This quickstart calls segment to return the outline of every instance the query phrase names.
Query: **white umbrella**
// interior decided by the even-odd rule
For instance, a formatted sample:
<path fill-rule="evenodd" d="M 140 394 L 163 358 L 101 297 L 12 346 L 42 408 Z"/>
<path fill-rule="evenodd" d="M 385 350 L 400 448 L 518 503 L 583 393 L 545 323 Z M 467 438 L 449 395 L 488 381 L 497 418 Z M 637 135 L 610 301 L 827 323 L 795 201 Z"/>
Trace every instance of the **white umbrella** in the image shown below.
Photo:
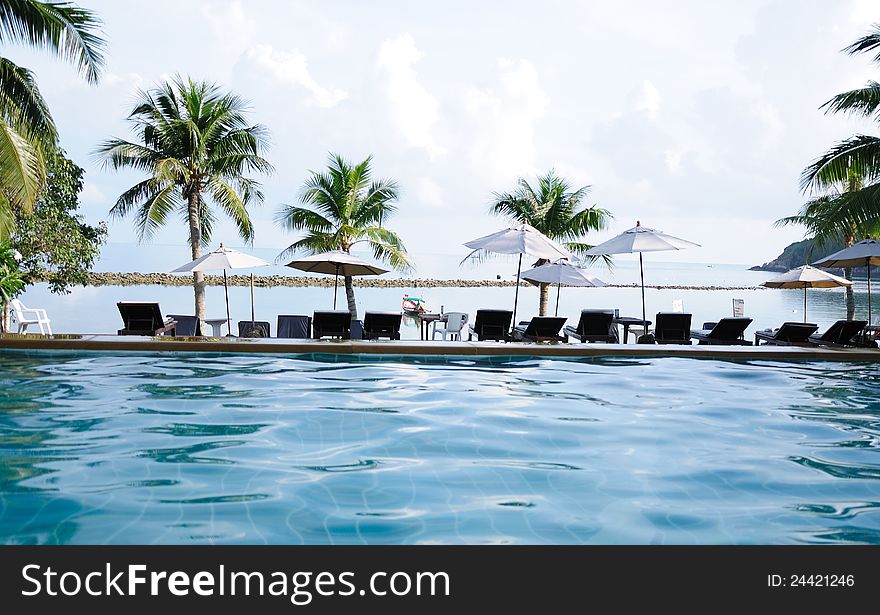
<path fill-rule="evenodd" d="M 227 322 L 228 331 L 231 335 L 231 321 L 229 305 L 227 277 L 226 269 L 243 269 L 270 265 L 270 263 L 262 259 L 233 249 L 227 248 L 221 243 L 219 248 L 173 270 L 172 273 L 179 273 L 200 271 L 223 270 L 225 296 L 226 300 Z M 251 289 L 252 321 L 255 321 L 254 296 L 254 277 L 251 273 Z"/>
<path fill-rule="evenodd" d="M 562 286 L 581 287 L 600 287 L 606 284 L 597 278 L 590 278 L 584 270 L 576 267 L 568 259 L 559 259 L 554 262 L 545 264 L 522 273 L 521 278 L 534 282 L 556 284 L 558 289 L 555 314 L 558 316 L 559 299 Z"/>
<path fill-rule="evenodd" d="M 653 229 L 641 226 L 638 220 L 636 226 L 609 240 L 587 251 L 585 255 L 596 256 L 627 253 L 639 253 L 643 322 L 643 327 L 647 327 L 646 315 L 643 259 L 642 252 L 677 250 L 701 246 L 695 243 L 678 238 Z"/>
<path fill-rule="evenodd" d="M 803 265 L 765 282 L 761 285 L 770 288 L 804 288 L 804 323 L 807 319 L 807 288 L 828 288 L 852 285 L 852 282 L 841 277 L 826 272 L 809 265 Z"/>
<path fill-rule="evenodd" d="M 515 324 L 518 299 L 518 295 L 521 272 L 522 256 L 525 254 L 549 260 L 556 260 L 560 258 L 571 258 L 569 251 L 528 224 L 524 223 L 465 243 L 464 245 L 474 251 L 465 260 L 480 251 L 484 251 L 502 254 L 519 254 L 517 277 L 517 281 L 513 314 L 513 321 Z"/>
<path fill-rule="evenodd" d="M 866 239 L 841 250 L 814 263 L 814 265 L 825 267 L 839 267 L 843 268 L 861 266 L 867 267 L 868 307 L 868 321 L 871 322 L 871 266 L 880 265 L 880 241 L 872 239 Z"/>
<path fill-rule="evenodd" d="M 336 309 L 338 281 L 339 275 L 348 276 L 379 275 L 387 273 L 387 270 L 359 259 L 344 251 L 331 251 L 294 260 L 286 264 L 286 266 L 307 272 L 335 274 L 334 289 L 334 310 Z"/>

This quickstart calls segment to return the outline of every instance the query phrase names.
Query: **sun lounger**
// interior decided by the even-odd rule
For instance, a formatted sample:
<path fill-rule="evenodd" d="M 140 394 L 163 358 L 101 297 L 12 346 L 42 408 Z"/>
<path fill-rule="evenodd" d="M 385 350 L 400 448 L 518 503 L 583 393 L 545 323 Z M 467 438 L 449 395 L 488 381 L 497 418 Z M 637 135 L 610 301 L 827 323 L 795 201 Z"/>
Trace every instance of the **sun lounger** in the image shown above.
<path fill-rule="evenodd" d="M 619 343 L 617 326 L 613 324 L 614 314 L 613 310 L 586 309 L 581 311 L 580 318 L 576 327 L 564 326 L 564 335 L 574 338 L 581 342 L 594 342 Z"/>
<path fill-rule="evenodd" d="M 351 313 L 347 310 L 340 310 L 336 311 L 314 311 L 312 320 L 313 338 L 320 339 L 324 337 L 347 339 L 351 339 Z"/>
<path fill-rule="evenodd" d="M 793 345 L 806 346 L 811 345 L 808 338 L 818 330 L 817 324 L 796 322 L 785 322 L 781 327 L 775 330 L 767 329 L 755 332 L 755 346 L 759 345 L 761 341 L 771 345 Z"/>
<path fill-rule="evenodd" d="M 306 339 L 311 337 L 311 317 L 304 315 L 279 315 L 277 319 L 277 332 L 278 338 L 297 339 Z"/>
<path fill-rule="evenodd" d="M 391 340 L 400 340 L 400 327 L 402 314 L 399 312 L 368 312 L 365 313 L 363 324 L 363 339 L 372 340 L 383 338 L 388 338 Z"/>
<path fill-rule="evenodd" d="M 475 335 L 478 341 L 492 340 L 497 341 L 506 341 L 510 339 L 509 330 L 513 314 L 511 310 L 479 309 L 476 314 L 473 325 L 469 327 L 469 342 Z"/>
<path fill-rule="evenodd" d="M 563 317 L 533 317 L 527 324 L 521 323 L 515 327 L 512 332 L 512 339 L 515 341 L 529 341 L 533 342 L 556 341 L 565 341 L 564 337 L 559 334 L 567 319 Z"/>
<path fill-rule="evenodd" d="M 692 318 L 692 314 L 673 312 L 667 312 L 665 313 L 657 313 L 654 328 L 654 338 L 656 343 L 661 344 L 674 344 L 691 345 L 691 337 L 690 327 Z"/>
<path fill-rule="evenodd" d="M 118 302 L 117 306 L 125 326 L 118 331 L 118 335 L 130 335 L 155 336 L 169 333 L 175 336 L 177 323 L 172 319 L 165 319 L 162 315 L 158 302 Z"/>
<path fill-rule="evenodd" d="M 238 321 L 238 327 L 239 337 L 246 338 L 266 338 L 270 337 L 270 323 L 266 321 Z"/>
<path fill-rule="evenodd" d="M 731 318 L 727 317 L 722 319 L 716 323 L 704 323 L 704 330 L 696 331 L 691 331 L 691 337 L 697 340 L 699 345 L 746 345 L 751 346 L 753 342 L 742 339 L 745 331 L 752 322 L 751 318 L 743 317 Z M 705 325 L 712 325 L 708 327 Z"/>
<path fill-rule="evenodd" d="M 201 332 L 196 317 L 192 315 L 182 315 L 168 314 L 167 318 L 176 321 L 175 335 L 180 336 L 200 336 Z"/>
<path fill-rule="evenodd" d="M 827 329 L 824 333 L 820 335 L 816 333 L 809 336 L 808 341 L 818 345 L 841 346 L 858 346 L 865 345 L 859 334 L 863 331 L 868 322 L 864 320 L 838 320 Z"/>

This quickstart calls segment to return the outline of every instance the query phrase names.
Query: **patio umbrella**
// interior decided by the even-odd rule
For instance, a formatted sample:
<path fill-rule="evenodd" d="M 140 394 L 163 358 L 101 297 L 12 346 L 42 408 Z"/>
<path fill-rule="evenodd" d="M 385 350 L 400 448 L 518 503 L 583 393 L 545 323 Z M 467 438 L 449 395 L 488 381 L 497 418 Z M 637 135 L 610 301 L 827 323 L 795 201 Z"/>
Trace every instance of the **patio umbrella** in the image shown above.
<path fill-rule="evenodd" d="M 585 255 L 596 256 L 639 252 L 643 324 L 646 333 L 647 329 L 643 257 L 642 252 L 677 250 L 701 246 L 698 244 L 668 235 L 660 231 L 641 226 L 638 220 L 636 226 L 605 242 L 587 251 Z"/>
<path fill-rule="evenodd" d="M 464 245 L 474 251 L 465 260 L 480 251 L 485 251 L 500 254 L 519 254 L 517 280 L 513 316 L 513 322 L 516 323 L 516 314 L 518 302 L 518 295 L 521 272 L 522 256 L 525 254 L 549 260 L 556 260 L 560 258 L 570 258 L 571 254 L 566 249 L 531 226 L 524 223 L 465 243 Z"/>
<path fill-rule="evenodd" d="M 228 334 L 231 335 L 231 322 L 226 269 L 243 269 L 270 265 L 270 263 L 262 259 L 233 249 L 227 248 L 221 243 L 217 249 L 173 270 L 172 273 L 179 273 L 201 271 L 223 270 L 224 286 L 227 316 L 227 326 Z M 255 321 L 254 290 L 254 277 L 252 272 L 250 278 L 251 295 L 252 321 Z"/>
<path fill-rule="evenodd" d="M 600 279 L 589 277 L 584 270 L 576 267 L 568 259 L 559 259 L 554 262 L 545 264 L 522 273 L 521 277 L 532 282 L 557 284 L 557 297 L 555 315 L 558 316 L 559 297 L 562 286 L 581 287 L 600 287 L 606 285 Z"/>
<path fill-rule="evenodd" d="M 334 311 L 337 304 L 338 275 L 349 276 L 380 275 L 389 271 L 366 262 L 343 251 L 331 251 L 294 260 L 286 264 L 285 266 L 307 272 L 331 274 L 335 274 L 334 289 Z"/>
<path fill-rule="evenodd" d="M 807 322 L 807 288 L 828 288 L 852 285 L 852 282 L 808 265 L 804 265 L 787 272 L 762 284 L 762 286 L 770 288 L 804 288 L 804 322 Z"/>
<path fill-rule="evenodd" d="M 842 267 L 840 268 L 863 266 L 867 267 L 868 307 L 868 320 L 871 324 L 871 266 L 880 265 L 880 241 L 872 239 L 866 239 L 841 250 L 814 263 L 814 265 L 824 267 Z"/>

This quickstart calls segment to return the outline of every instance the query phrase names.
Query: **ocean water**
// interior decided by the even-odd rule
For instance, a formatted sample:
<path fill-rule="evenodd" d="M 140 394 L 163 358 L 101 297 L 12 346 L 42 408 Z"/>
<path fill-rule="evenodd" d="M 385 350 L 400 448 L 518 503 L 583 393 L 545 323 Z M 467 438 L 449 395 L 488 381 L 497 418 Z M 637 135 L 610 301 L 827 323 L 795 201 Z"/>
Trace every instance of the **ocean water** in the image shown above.
<path fill-rule="evenodd" d="M 0 543 L 90 543 L 263 544 L 536 543 L 549 544 L 880 543 L 880 368 L 876 364 L 736 362 L 668 358 L 579 360 L 363 360 L 278 356 L 0 352 Z"/>
<path fill-rule="evenodd" d="M 778 327 L 783 321 L 803 321 L 803 291 L 753 288 L 777 274 L 749 271 L 745 266 L 663 262 L 657 258 L 646 263 L 646 285 L 723 286 L 721 290 L 646 289 L 647 319 L 652 320 L 658 311 L 671 311 L 674 300 L 681 300 L 685 311 L 693 314 L 694 328 L 732 314 L 732 301 L 736 298 L 745 299 L 746 315 L 755 319 L 749 333 L 756 328 Z M 114 333 L 122 325 L 115 303 L 122 300 L 159 301 L 165 314 L 194 314 L 192 288 L 152 286 L 75 288 L 68 295 L 53 295 L 43 283 L 29 288 L 21 299 L 30 307 L 42 307 L 48 309 L 54 331 L 69 333 Z M 478 308 L 513 308 L 515 288 L 355 288 L 359 316 L 367 310 L 400 310 L 403 294 L 425 297 L 431 311 L 462 311 L 474 315 Z M 255 289 L 256 319 L 271 322 L 273 335 L 278 314 L 310 314 L 314 311 L 333 308 L 333 288 L 304 288 L 275 287 Z M 641 294 L 638 288 L 563 288 L 559 296 L 559 314 L 574 324 L 583 308 L 617 308 L 623 316 L 641 317 Z M 845 292 L 841 289 L 809 289 L 807 320 L 824 327 L 845 316 Z M 514 279 L 517 263 L 503 260 L 483 264 L 476 271 L 447 262 L 447 272 L 434 277 L 492 279 L 499 274 L 504 279 Z M 639 278 L 637 261 L 619 259 L 611 273 L 599 266 L 590 269 L 591 274 L 610 284 L 636 284 Z M 231 287 L 229 293 L 234 334 L 238 320 L 250 320 L 250 290 L 245 287 Z M 525 284 L 520 290 L 517 320 L 527 319 L 538 313 L 538 289 Z M 207 288 L 208 318 L 226 317 L 223 286 Z M 867 317 L 867 289 L 864 281 L 856 281 L 857 316 Z M 402 329 L 402 339 L 418 339 L 418 324 L 408 319 Z M 262 274 L 295 275 L 299 273 L 287 268 L 267 268 Z M 556 310 L 556 289 L 550 289 L 550 314 Z M 346 308 L 344 288 L 338 291 L 338 308 Z M 142 271 L 160 270 L 154 267 Z"/>

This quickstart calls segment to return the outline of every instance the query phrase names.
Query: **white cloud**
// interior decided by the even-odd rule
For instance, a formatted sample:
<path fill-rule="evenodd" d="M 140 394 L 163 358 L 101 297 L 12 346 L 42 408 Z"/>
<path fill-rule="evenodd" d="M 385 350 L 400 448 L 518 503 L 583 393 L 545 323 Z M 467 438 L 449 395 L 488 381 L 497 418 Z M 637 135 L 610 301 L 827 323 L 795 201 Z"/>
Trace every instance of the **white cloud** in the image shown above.
<path fill-rule="evenodd" d="M 648 80 L 644 80 L 637 98 L 635 109 L 644 113 L 652 120 L 656 118 L 660 108 L 661 99 L 659 91 L 653 83 Z"/>
<path fill-rule="evenodd" d="M 417 180 L 416 187 L 416 196 L 422 203 L 432 208 L 438 208 L 442 207 L 444 203 L 442 191 L 441 187 L 431 179 L 427 177 L 422 177 Z"/>
<path fill-rule="evenodd" d="M 80 200 L 83 204 L 105 204 L 107 201 L 107 197 L 93 182 L 85 181 L 79 196 Z"/>
<path fill-rule="evenodd" d="M 309 72 L 306 58 L 301 52 L 294 50 L 290 52 L 275 50 L 269 45 L 258 45 L 246 51 L 246 58 L 268 73 L 280 83 L 301 87 L 307 90 L 311 95 L 306 102 L 322 108 L 334 107 L 349 95 L 346 91 L 336 88 L 329 89 L 318 84 Z"/>
<path fill-rule="evenodd" d="M 393 111 L 400 134 L 409 146 L 424 149 L 432 159 L 444 154 L 446 150 L 437 143 L 432 131 L 439 117 L 439 105 L 436 99 L 420 82 L 413 66 L 424 56 L 416 47 L 411 35 L 405 34 L 393 39 L 384 41 L 379 49 L 378 66 L 385 71 L 387 77 L 386 92 Z"/>
<path fill-rule="evenodd" d="M 470 149 L 471 159 L 475 165 L 490 172 L 492 183 L 507 181 L 516 176 L 536 172 L 535 124 L 544 116 L 549 105 L 549 98 L 539 84 L 537 70 L 532 61 L 501 59 L 497 63 L 499 85 L 495 87 L 471 88 L 464 93 L 464 106 L 472 119 L 474 140 Z"/>

